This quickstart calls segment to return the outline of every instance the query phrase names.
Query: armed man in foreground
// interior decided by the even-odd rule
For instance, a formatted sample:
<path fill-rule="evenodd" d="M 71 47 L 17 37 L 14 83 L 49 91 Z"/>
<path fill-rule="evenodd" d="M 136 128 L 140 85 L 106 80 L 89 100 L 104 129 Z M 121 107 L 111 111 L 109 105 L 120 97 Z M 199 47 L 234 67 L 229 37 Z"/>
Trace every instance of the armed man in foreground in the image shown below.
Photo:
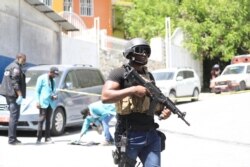
<path fill-rule="evenodd" d="M 152 97 L 147 88 L 139 84 L 132 79 L 127 77 L 128 73 L 127 67 L 133 68 L 145 81 L 154 83 L 154 79 L 151 73 L 147 69 L 146 64 L 151 53 L 151 49 L 148 43 L 144 39 L 138 38 L 134 38 L 127 43 L 123 56 L 129 60 L 128 64 L 122 66 L 122 67 L 115 69 L 110 73 L 102 91 L 102 101 L 105 103 L 116 103 L 117 113 L 117 122 L 115 130 L 115 144 L 117 149 L 113 153 L 114 163 L 121 167 L 133 167 L 137 164 L 136 160 L 138 156 L 144 167 L 161 167 L 161 151 L 165 149 L 165 135 L 156 129 L 160 126 L 154 121 L 154 115 L 159 115 L 163 119 L 167 119 L 171 114 L 170 110 L 165 107 L 162 104 L 153 102 Z"/>

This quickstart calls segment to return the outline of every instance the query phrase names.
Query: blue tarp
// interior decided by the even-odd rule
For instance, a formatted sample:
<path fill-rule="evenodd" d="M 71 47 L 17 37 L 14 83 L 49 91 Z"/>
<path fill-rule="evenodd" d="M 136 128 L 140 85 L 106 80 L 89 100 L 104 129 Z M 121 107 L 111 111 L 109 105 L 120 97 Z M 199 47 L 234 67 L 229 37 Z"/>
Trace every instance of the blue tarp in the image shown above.
<path fill-rule="evenodd" d="M 6 67 L 7 66 L 13 61 L 14 61 L 14 58 L 11 58 L 6 56 L 0 55 L 0 83 L 1 83 L 3 76 L 4 70 Z"/>
<path fill-rule="evenodd" d="M 0 84 L 1 84 L 3 76 L 4 71 L 7 66 L 12 62 L 16 59 L 15 58 L 11 58 L 7 56 L 0 55 Z M 35 66 L 35 64 L 30 63 L 26 63 L 25 68 L 33 66 Z"/>

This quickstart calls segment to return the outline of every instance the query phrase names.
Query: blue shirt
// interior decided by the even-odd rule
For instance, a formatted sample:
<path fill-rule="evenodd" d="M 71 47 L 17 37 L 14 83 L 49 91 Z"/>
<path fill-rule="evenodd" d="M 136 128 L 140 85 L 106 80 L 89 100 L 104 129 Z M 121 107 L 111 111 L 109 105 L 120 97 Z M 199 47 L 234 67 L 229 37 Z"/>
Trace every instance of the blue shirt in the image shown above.
<path fill-rule="evenodd" d="M 114 116 L 116 113 L 116 111 L 115 104 L 111 103 L 105 103 L 105 104 L 100 101 L 98 101 L 93 103 L 92 103 L 88 106 L 90 114 L 90 115 L 85 118 L 83 126 L 81 132 L 81 134 L 86 134 L 91 123 L 95 123 L 98 127 L 100 125 L 102 120 L 107 116 L 112 115 Z"/>
<path fill-rule="evenodd" d="M 36 101 L 40 104 L 41 108 L 48 108 L 49 104 L 53 109 L 55 108 L 55 104 L 54 99 L 53 101 L 51 97 L 54 93 L 55 95 L 55 81 L 53 78 L 52 81 L 54 89 L 52 91 L 51 79 L 50 81 L 49 76 L 48 74 L 44 74 L 40 76 L 39 76 L 37 80 L 36 87 Z"/>

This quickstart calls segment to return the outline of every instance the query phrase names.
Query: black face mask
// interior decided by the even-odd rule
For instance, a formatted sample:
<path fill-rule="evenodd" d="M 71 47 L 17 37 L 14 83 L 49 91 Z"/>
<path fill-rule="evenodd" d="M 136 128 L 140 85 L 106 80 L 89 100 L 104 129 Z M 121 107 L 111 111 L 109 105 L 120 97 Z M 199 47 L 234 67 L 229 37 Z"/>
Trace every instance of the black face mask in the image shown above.
<path fill-rule="evenodd" d="M 134 53 L 134 54 L 131 58 L 131 62 L 135 63 L 139 65 L 146 65 L 148 62 L 148 56 L 145 54 L 140 54 Z"/>

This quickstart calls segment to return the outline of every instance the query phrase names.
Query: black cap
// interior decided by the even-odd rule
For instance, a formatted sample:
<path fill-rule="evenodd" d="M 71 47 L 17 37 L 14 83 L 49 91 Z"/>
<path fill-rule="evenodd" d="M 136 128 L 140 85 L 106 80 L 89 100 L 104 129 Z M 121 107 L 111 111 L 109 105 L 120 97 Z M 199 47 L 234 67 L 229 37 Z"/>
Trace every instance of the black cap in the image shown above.
<path fill-rule="evenodd" d="M 56 74 L 54 75 L 59 75 L 59 71 L 57 67 L 51 67 L 50 70 L 50 72 Z"/>

